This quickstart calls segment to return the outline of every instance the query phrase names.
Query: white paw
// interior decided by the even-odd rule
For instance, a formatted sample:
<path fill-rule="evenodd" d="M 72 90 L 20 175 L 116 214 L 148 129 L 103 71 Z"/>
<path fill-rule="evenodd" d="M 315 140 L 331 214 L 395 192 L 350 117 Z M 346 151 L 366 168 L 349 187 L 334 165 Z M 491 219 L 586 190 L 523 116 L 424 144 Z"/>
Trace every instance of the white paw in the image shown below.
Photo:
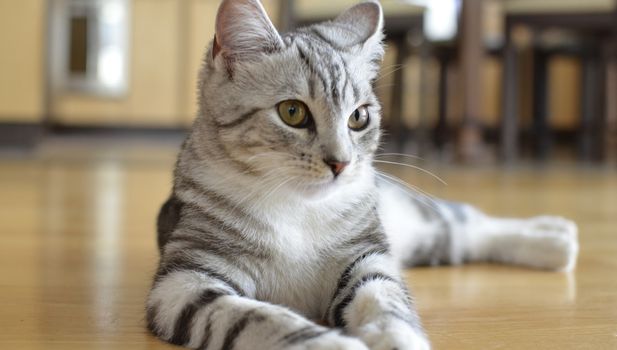
<path fill-rule="evenodd" d="M 524 262 L 529 265 L 541 268 L 566 271 L 571 271 L 575 266 L 578 253 L 578 241 L 577 234 L 578 230 L 575 223 L 564 218 L 549 216 L 538 216 L 524 221 L 523 230 L 523 235 L 524 241 L 519 253 Z"/>
<path fill-rule="evenodd" d="M 363 341 L 368 345 L 371 350 L 430 350 L 430 344 L 425 335 L 406 327 L 400 327 L 388 329 L 378 333 L 367 334 L 362 336 Z"/>
<path fill-rule="evenodd" d="M 295 345 L 284 349 L 289 350 L 369 350 L 365 344 L 361 340 L 347 336 L 342 335 L 336 332 L 330 332 L 321 336 L 305 342 L 301 344 Z"/>

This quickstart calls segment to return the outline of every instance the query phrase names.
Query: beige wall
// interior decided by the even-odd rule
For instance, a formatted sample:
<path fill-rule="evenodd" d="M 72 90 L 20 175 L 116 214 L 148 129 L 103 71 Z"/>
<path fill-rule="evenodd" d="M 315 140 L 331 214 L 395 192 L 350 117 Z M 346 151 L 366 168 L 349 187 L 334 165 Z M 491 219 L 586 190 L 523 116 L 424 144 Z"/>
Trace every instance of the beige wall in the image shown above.
<path fill-rule="evenodd" d="M 132 9 L 130 66 L 129 71 L 129 87 L 127 96 L 113 99 L 70 93 L 62 93 L 52 98 L 52 110 L 55 122 L 73 125 L 95 125 L 172 127 L 189 126 L 197 113 L 197 101 L 196 94 L 197 76 L 205 49 L 214 36 L 214 22 L 220 0 L 133 0 Z M 264 0 L 264 6 L 274 21 L 278 18 L 278 0 Z"/>
<path fill-rule="evenodd" d="M 309 19 L 334 17 L 346 9 L 358 3 L 358 0 L 296 0 L 295 8 L 296 16 L 302 19 Z M 381 2 L 385 16 L 393 15 L 394 16 L 415 15 L 420 14 L 424 11 L 423 7 L 411 4 L 412 3 L 398 0 L 381 0 Z"/>
<path fill-rule="evenodd" d="M 44 107 L 44 45 L 43 36 L 45 24 L 45 0 L 0 0 L 0 122 L 37 122 L 43 119 Z"/>
<path fill-rule="evenodd" d="M 508 0 L 504 2 L 505 11 L 509 13 L 535 13 L 558 12 L 574 13 L 581 12 L 611 12 L 615 7 L 615 0 Z"/>
<path fill-rule="evenodd" d="M 51 97 L 51 110 L 56 122 L 68 125 L 95 125 L 174 127 L 190 125 L 196 114 L 196 78 L 205 49 L 214 34 L 214 20 L 219 0 L 132 0 L 131 20 L 129 88 L 127 95 L 121 98 L 105 98 L 67 92 Z M 45 112 L 44 92 L 45 0 L 0 0 L 0 122 L 39 122 Z M 574 59 L 556 59 L 551 66 L 551 121 L 555 127 L 575 127 L 579 116 L 580 65 Z M 499 120 L 500 90 L 500 63 L 493 59 L 487 59 L 484 66 L 484 79 L 487 92 L 483 106 L 485 122 L 490 125 L 497 125 Z M 408 89 L 405 94 L 405 122 L 412 126 L 417 124 L 419 100 L 419 74 L 417 58 L 411 58 L 405 71 Z M 389 108 L 390 86 L 393 55 L 389 51 L 383 72 L 385 76 L 379 83 L 386 116 Z M 430 114 L 429 123 L 433 122 L 436 105 L 436 74 L 429 73 L 426 113 Z M 453 71 L 450 91 L 454 92 L 448 102 L 452 121 L 456 122 L 458 111 L 455 86 L 457 73 Z M 278 0 L 264 0 L 264 6 L 275 23 L 278 18 Z M 437 69 L 432 67 L 430 73 Z"/>
<path fill-rule="evenodd" d="M 131 11 L 131 29 L 129 61 L 129 85 L 127 95 L 120 98 L 108 98 L 68 92 L 61 92 L 52 97 L 51 111 L 55 122 L 74 125 L 118 125 L 141 126 L 178 126 L 182 123 L 178 111 L 178 70 L 180 55 L 177 49 L 177 42 L 179 27 L 178 0 L 133 0 Z"/>

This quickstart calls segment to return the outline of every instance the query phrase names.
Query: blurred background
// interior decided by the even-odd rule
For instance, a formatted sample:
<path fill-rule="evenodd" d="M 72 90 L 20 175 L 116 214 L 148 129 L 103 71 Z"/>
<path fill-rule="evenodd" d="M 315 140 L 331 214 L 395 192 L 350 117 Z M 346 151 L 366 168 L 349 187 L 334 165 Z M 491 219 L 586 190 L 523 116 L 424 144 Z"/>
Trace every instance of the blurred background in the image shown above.
<path fill-rule="evenodd" d="M 614 164 L 617 145 L 617 0 L 382 0 L 386 16 L 387 52 L 381 75 L 375 85 L 384 107 L 387 150 L 413 154 L 440 161 L 509 163 L 528 160 L 543 162 L 553 160 L 590 164 Z M 155 139 L 181 138 L 196 115 L 196 76 L 204 49 L 212 37 L 218 0 L 0 0 L 0 147 L 38 150 L 47 141 L 65 135 L 89 135 L 85 140 L 122 135 Z M 333 17 L 355 0 L 263 0 L 263 4 L 280 31 Z"/>

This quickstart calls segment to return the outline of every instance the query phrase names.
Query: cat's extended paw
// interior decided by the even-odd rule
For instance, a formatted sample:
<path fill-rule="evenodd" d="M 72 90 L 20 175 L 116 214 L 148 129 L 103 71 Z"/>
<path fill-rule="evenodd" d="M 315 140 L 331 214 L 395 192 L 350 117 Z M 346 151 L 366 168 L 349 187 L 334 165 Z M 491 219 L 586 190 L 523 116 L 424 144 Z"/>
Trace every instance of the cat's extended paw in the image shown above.
<path fill-rule="evenodd" d="M 342 335 L 336 332 L 329 332 L 318 337 L 298 343 L 289 347 L 285 347 L 285 350 L 370 350 L 361 340 L 351 337 Z"/>
<path fill-rule="evenodd" d="M 384 330 L 378 331 L 369 331 L 361 336 L 362 340 L 366 343 L 371 350 L 430 350 L 430 343 L 424 334 L 408 327 L 391 327 Z"/>
<path fill-rule="evenodd" d="M 550 216 L 539 216 L 525 220 L 524 228 L 522 233 L 526 239 L 525 249 L 520 253 L 526 255 L 525 259 L 530 264 L 537 267 L 556 270 L 571 271 L 575 266 L 578 253 L 578 230 L 576 224 L 569 220 L 560 217 Z"/>

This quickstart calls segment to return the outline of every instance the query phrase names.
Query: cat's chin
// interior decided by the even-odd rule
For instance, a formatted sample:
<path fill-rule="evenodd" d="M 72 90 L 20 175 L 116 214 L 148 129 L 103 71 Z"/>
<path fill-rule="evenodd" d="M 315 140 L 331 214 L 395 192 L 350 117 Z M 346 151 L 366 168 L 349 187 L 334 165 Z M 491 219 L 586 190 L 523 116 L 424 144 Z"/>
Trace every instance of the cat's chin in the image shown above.
<path fill-rule="evenodd" d="M 330 180 L 310 184 L 306 184 L 295 191 L 299 194 L 298 195 L 305 199 L 313 201 L 320 201 L 327 200 L 341 191 L 348 184 L 340 179 L 334 179 Z"/>

